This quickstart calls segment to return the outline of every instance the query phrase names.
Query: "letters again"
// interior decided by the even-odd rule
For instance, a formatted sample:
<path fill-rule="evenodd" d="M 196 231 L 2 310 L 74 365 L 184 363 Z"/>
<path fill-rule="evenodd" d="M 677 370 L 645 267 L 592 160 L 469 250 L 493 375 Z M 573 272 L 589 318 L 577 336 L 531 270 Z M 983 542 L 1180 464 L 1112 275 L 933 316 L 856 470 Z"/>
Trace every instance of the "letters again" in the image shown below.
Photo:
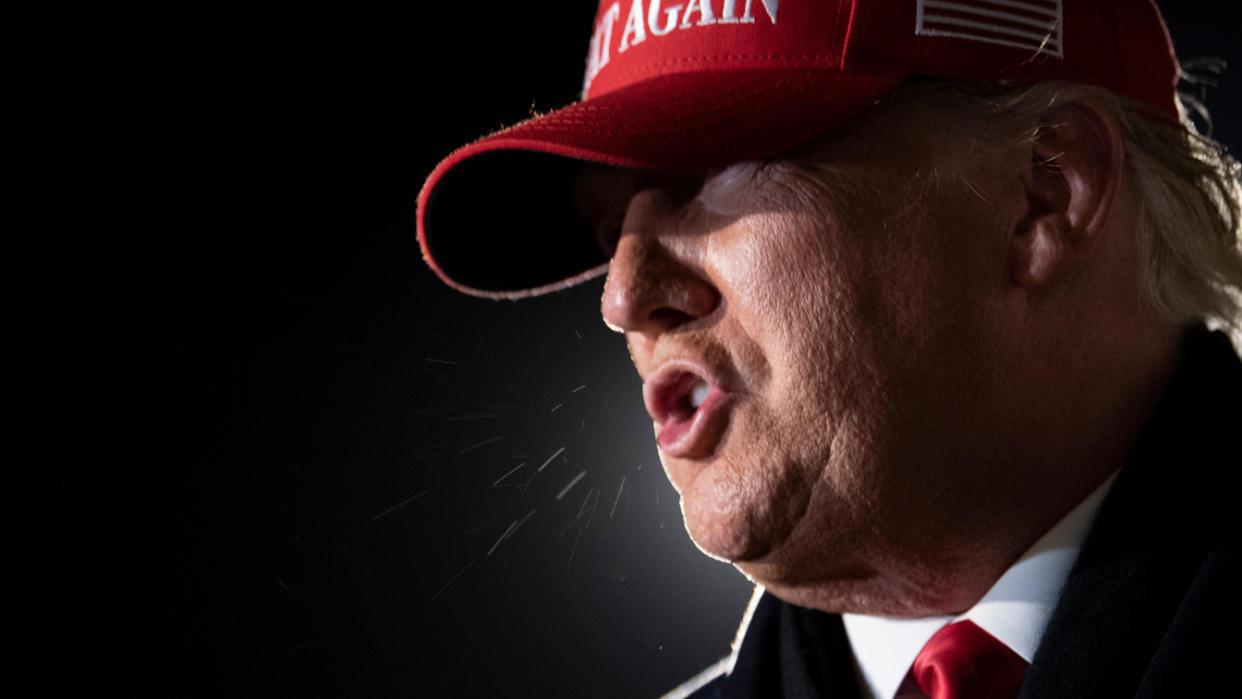
<path fill-rule="evenodd" d="M 752 13 L 752 0 L 745 0 L 741 16 L 736 15 L 738 0 L 691 0 L 686 4 L 661 5 L 668 0 L 649 0 L 644 12 L 644 0 L 629 0 L 629 9 L 616 53 L 622 53 L 647 39 L 649 34 L 654 37 L 664 36 L 675 30 L 717 24 L 748 24 L 756 21 Z M 596 75 L 610 60 L 615 25 L 620 20 L 621 0 L 611 5 L 601 14 L 591 40 L 583 92 L 584 96 Z M 776 24 L 779 0 L 760 0 L 771 23 Z M 712 1 L 720 3 L 721 11 L 718 16 L 713 12 Z M 691 23 L 696 16 L 698 21 Z"/>

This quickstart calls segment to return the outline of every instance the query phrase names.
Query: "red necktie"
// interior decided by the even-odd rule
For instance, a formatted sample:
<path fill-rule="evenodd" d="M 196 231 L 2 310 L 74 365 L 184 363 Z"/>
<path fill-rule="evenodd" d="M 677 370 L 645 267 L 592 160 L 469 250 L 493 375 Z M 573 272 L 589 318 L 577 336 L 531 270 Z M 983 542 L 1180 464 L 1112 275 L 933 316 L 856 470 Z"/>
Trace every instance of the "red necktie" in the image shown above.
<path fill-rule="evenodd" d="M 945 626 L 932 637 L 916 657 L 911 671 L 918 684 L 931 699 L 1011 699 L 1016 696 L 1027 666 L 1025 661 L 1000 641 L 969 620 L 965 620 Z"/>

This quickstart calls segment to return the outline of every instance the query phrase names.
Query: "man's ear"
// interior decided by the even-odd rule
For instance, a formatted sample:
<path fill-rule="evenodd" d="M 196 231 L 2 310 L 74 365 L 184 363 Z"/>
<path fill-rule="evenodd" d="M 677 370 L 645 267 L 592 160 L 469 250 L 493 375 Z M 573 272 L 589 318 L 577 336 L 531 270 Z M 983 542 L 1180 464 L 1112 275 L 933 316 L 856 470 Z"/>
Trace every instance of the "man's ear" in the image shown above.
<path fill-rule="evenodd" d="M 1099 239 L 1119 190 L 1124 164 L 1123 144 L 1119 125 L 1111 115 L 1096 106 L 1082 103 L 1070 103 L 1052 108 L 1043 115 L 1031 146 L 1029 172 L 1026 178 L 1027 212 L 1014 231 L 1010 255 L 1012 278 L 1015 284 L 1031 290 L 1045 285 L 1079 262 Z"/>

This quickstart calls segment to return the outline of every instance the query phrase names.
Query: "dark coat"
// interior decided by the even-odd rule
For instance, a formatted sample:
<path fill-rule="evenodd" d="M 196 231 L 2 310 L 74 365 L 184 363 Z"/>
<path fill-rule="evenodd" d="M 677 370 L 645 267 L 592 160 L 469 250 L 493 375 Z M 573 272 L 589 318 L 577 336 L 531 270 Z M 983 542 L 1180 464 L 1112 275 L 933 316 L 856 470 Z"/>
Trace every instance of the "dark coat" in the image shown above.
<path fill-rule="evenodd" d="M 1176 697 L 1225 696 L 1242 688 L 1242 568 L 1239 555 L 1242 509 L 1242 367 L 1226 336 L 1199 328 L 1187 333 L 1182 361 L 1174 381 L 1130 453 L 1124 468 L 1102 506 L 1066 583 L 1022 686 L 1022 699 L 1081 697 Z M 839 616 L 789 605 L 765 593 L 757 605 L 730 675 L 717 677 L 692 697 L 858 697 L 850 648 Z"/>

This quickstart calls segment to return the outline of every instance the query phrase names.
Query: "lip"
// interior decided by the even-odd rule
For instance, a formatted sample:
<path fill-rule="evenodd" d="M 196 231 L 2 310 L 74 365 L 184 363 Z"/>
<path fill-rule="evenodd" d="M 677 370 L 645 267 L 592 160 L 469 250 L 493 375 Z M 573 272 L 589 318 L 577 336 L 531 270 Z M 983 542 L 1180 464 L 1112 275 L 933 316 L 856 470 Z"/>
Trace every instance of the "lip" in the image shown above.
<path fill-rule="evenodd" d="M 661 450 L 667 455 L 676 458 L 699 459 L 713 455 L 729 421 L 734 394 L 725 389 L 717 375 L 696 363 L 678 360 L 663 364 L 644 384 L 644 402 L 658 429 L 657 441 Z M 709 394 L 697 409 L 689 404 L 689 395 L 692 387 L 701 380 L 709 385 Z"/>

